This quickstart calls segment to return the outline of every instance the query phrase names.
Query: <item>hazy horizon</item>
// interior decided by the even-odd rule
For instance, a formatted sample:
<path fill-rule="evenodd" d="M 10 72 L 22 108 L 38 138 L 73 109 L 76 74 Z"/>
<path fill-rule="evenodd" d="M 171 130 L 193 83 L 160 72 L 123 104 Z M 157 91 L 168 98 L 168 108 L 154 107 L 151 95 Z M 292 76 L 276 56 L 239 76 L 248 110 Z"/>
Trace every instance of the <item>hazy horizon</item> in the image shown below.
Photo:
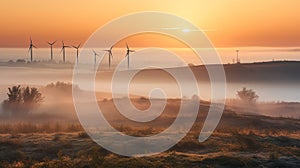
<path fill-rule="evenodd" d="M 263 62 L 274 61 L 282 61 L 286 60 L 293 61 L 300 61 L 300 48 L 294 47 L 238 47 L 240 48 L 232 47 L 229 48 L 217 48 L 211 49 L 217 51 L 223 64 L 236 63 L 236 50 L 239 49 L 239 58 L 242 63 Z M 0 62 L 6 62 L 10 60 L 24 59 L 28 61 L 30 55 L 27 48 L 0 48 Z M 171 52 L 176 54 L 188 64 L 200 65 L 202 63 L 192 50 L 188 48 L 163 48 L 163 50 L 168 50 Z M 130 48 L 137 50 L 138 52 L 131 54 L 133 60 L 139 61 L 143 61 L 143 59 L 137 58 L 141 55 L 148 58 L 144 61 L 153 61 L 153 66 L 157 65 L 167 67 L 177 67 L 182 65 L 173 65 L 172 63 L 168 62 L 164 64 L 163 53 L 158 53 L 161 58 L 160 60 L 151 60 L 151 54 L 155 54 L 155 51 L 146 53 L 144 52 L 138 53 L 145 48 L 135 48 L 134 46 Z M 50 60 L 50 48 L 42 48 L 34 49 L 33 56 L 34 54 L 34 60 L 39 61 L 46 61 Z M 125 48 L 123 47 L 117 47 L 113 49 L 113 55 L 115 55 L 114 59 L 112 63 L 116 65 L 119 61 L 123 59 L 126 53 Z M 70 62 L 74 63 L 76 58 L 76 50 L 73 48 L 66 48 L 66 60 Z M 58 62 L 62 61 L 61 48 L 59 47 L 53 47 L 53 52 L 54 60 Z M 84 48 L 84 50 L 90 50 L 91 54 L 88 56 L 93 56 L 92 49 L 93 49 L 102 55 L 106 52 L 102 51 L 102 50 L 107 48 Z M 81 57 L 78 59 L 83 62 L 87 62 L 87 58 Z M 137 62 L 137 64 L 142 64 L 142 62 Z M 104 64 L 105 62 L 107 58 L 104 58 Z M 82 49 L 80 47 L 79 54 Z M 207 48 L 202 50 L 208 50 Z M 107 54 L 104 56 L 107 57 Z M 134 67 L 134 64 L 131 65 Z"/>

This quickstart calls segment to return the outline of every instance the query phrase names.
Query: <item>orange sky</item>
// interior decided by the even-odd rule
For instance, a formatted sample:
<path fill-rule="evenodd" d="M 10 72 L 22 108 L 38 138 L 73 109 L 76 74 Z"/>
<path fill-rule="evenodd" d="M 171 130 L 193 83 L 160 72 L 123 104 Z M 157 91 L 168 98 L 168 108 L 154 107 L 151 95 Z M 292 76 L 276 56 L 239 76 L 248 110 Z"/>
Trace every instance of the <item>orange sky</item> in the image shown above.
<path fill-rule="evenodd" d="M 170 0 L 153 0 L 149 1 L 135 0 L 87 0 L 85 1 L 79 0 L 3 0 L 0 3 L 0 19 L 1 23 L 0 40 L 0 47 L 27 47 L 30 35 L 37 46 L 46 47 L 45 41 L 62 40 L 73 44 L 82 43 L 99 27 L 114 18 L 135 12 L 148 10 L 172 13 L 189 20 L 201 28 L 215 30 L 206 32 L 209 37 L 215 46 L 220 47 L 261 46 L 283 47 L 300 46 L 300 17 L 299 12 L 300 0 L 274 0 L 270 1 L 254 0 L 243 1 L 237 0 L 183 0 L 178 1 Z"/>

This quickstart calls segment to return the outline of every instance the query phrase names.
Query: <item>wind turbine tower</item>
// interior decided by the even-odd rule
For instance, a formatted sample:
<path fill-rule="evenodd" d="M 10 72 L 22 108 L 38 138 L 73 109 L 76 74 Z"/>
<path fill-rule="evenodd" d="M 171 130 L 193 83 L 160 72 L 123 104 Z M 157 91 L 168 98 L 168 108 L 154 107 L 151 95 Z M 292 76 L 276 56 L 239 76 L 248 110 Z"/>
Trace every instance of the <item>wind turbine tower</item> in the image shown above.
<path fill-rule="evenodd" d="M 31 64 L 33 61 L 33 48 L 37 48 L 33 43 L 31 37 L 30 38 L 30 47 L 29 45 L 30 58 Z"/>
<path fill-rule="evenodd" d="M 79 57 L 78 59 L 79 53 L 79 49 L 81 44 L 77 45 L 79 46 L 71 46 L 76 49 L 76 55 L 77 65 L 79 62 Z"/>
<path fill-rule="evenodd" d="M 51 53 L 50 57 L 50 60 L 53 61 L 53 45 L 57 42 L 55 41 L 51 43 L 50 42 L 46 42 L 50 45 L 50 53 L 51 51 L 50 55 Z"/>
<path fill-rule="evenodd" d="M 65 48 L 69 48 L 71 46 L 66 46 L 62 40 L 62 48 L 61 52 L 63 52 L 63 62 L 65 65 L 66 60 L 65 62 Z"/>
<path fill-rule="evenodd" d="M 97 57 L 98 56 L 100 55 L 94 50 L 92 50 L 94 54 L 94 65 L 96 69 Z"/>
<path fill-rule="evenodd" d="M 127 58 L 127 67 L 129 70 L 130 58 L 130 52 L 136 52 L 134 50 L 130 50 L 130 49 L 127 43 L 126 44 L 127 50 L 125 58 L 126 56 Z"/>
<path fill-rule="evenodd" d="M 109 70 L 111 66 L 111 59 L 113 58 L 112 51 L 113 46 L 111 46 L 110 49 L 106 50 L 102 50 L 108 52 L 108 56 Z"/>

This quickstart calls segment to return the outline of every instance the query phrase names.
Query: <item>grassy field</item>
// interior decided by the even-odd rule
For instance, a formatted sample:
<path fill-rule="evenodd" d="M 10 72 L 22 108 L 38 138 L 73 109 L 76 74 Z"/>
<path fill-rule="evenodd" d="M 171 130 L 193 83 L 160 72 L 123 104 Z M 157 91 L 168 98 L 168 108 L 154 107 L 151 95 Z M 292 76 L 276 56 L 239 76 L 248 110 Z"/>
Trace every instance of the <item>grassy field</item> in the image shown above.
<path fill-rule="evenodd" d="M 34 122 L 36 118 L 32 115 L 30 120 L 22 120 L 14 119 L 12 122 L 7 119 L 0 126 L 0 167 L 32 167 L 36 168 L 55 167 L 80 167 L 84 168 L 89 167 L 264 167 L 297 167 L 300 163 L 300 120 L 289 118 L 276 118 L 264 116 L 239 114 L 229 110 L 225 110 L 220 123 L 211 137 L 203 143 L 199 143 L 197 139 L 206 115 L 208 104 L 202 103 L 198 117 L 196 122 L 186 137 L 166 152 L 148 157 L 125 157 L 114 154 L 104 149 L 98 145 L 85 133 L 80 125 L 77 121 L 57 122 L 54 120 Z M 122 122 L 115 114 L 110 120 L 116 129 L 127 134 L 135 136 L 144 136 L 156 134 L 169 125 L 167 121 L 172 121 L 177 115 L 168 115 L 167 112 L 159 119 L 143 127 L 136 127 L 136 123 L 126 121 Z M 177 109 L 176 100 L 170 100 L 166 109 L 170 111 Z M 109 105 L 111 101 L 106 99 L 101 106 Z M 135 100 L 139 105 L 147 103 L 139 100 Z"/>

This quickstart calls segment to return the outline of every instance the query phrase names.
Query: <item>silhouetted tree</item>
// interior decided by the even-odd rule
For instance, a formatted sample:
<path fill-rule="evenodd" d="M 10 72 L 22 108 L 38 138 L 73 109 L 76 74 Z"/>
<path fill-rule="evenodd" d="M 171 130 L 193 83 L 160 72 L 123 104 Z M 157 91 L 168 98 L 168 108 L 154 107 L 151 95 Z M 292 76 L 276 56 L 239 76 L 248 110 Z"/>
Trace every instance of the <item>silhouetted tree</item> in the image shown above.
<path fill-rule="evenodd" d="M 248 89 L 244 87 L 242 90 L 238 91 L 237 92 L 237 97 L 244 102 L 248 103 L 252 104 L 250 103 L 255 103 L 259 97 L 256 93 L 256 92 L 251 89 Z"/>

